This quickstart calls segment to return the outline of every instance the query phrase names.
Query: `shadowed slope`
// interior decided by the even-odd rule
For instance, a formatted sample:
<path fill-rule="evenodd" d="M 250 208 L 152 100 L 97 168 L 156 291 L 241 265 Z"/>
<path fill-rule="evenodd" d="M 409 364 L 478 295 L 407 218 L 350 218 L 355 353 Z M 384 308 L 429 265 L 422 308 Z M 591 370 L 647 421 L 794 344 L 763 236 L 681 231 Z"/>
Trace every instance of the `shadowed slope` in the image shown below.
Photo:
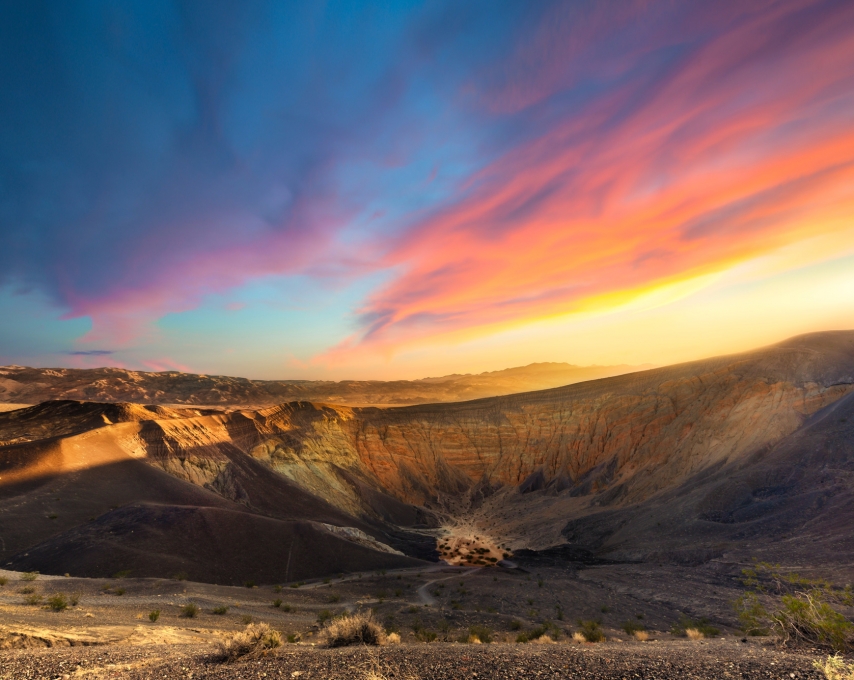
<path fill-rule="evenodd" d="M 108 513 L 97 520 L 59 535 L 12 559 L 8 568 L 94 577 L 130 570 L 134 576 L 170 578 L 179 573 L 190 580 L 238 585 L 250 580 L 260 583 L 275 583 L 353 571 L 417 566 L 424 563 L 409 557 L 373 550 L 335 535 L 318 523 L 305 521 L 284 521 L 223 508 L 141 504 L 132 504 Z"/>
<path fill-rule="evenodd" d="M 101 414 L 103 404 L 53 404 L 40 409 L 39 416 L 61 428 L 59 416 L 73 410 L 75 430 L 84 422 L 94 423 L 97 429 L 65 437 L 0 447 L 0 559 L 5 566 L 79 575 L 109 575 L 116 562 L 126 561 L 121 569 L 140 569 L 147 575 L 169 576 L 168 570 L 177 565 L 199 580 L 213 580 L 282 578 L 281 549 L 265 547 L 268 541 L 297 536 L 315 536 L 319 551 L 315 557 L 306 549 L 291 557 L 291 570 L 302 577 L 323 573 L 414 563 L 409 558 L 373 550 L 333 535 L 317 522 L 358 529 L 384 543 L 389 542 L 431 555 L 432 542 L 377 523 L 368 525 L 309 493 L 223 441 L 214 451 L 224 462 L 210 484 L 201 479 L 181 479 L 148 460 L 142 443 L 146 429 L 163 429 L 164 422 L 175 426 L 176 421 L 133 420 L 110 425 L 84 414 Z M 208 450 L 189 448 L 175 452 L 177 461 L 197 460 L 193 470 L 209 470 Z M 195 418 L 180 421 L 187 430 L 199 436 L 201 427 Z M 221 531 L 216 540 L 198 529 L 200 521 L 211 532 Z M 158 511 L 128 512 L 128 507 L 157 507 Z M 229 554 L 230 546 L 240 546 L 241 555 Z M 242 545 L 247 541 L 257 544 L 253 551 Z M 40 431 L 40 420 L 32 418 L 36 431 Z M 227 550 L 216 561 L 216 549 Z M 194 543 L 203 539 L 209 548 Z"/>
<path fill-rule="evenodd" d="M 705 472 L 652 501 L 624 509 L 606 511 L 570 521 L 562 531 L 571 544 L 567 554 L 589 555 L 607 559 L 700 562 L 716 557 L 743 562 L 753 557 L 805 566 L 850 564 L 854 558 L 851 530 L 854 525 L 854 393 L 817 413 L 805 426 L 777 443 L 741 460 Z"/>

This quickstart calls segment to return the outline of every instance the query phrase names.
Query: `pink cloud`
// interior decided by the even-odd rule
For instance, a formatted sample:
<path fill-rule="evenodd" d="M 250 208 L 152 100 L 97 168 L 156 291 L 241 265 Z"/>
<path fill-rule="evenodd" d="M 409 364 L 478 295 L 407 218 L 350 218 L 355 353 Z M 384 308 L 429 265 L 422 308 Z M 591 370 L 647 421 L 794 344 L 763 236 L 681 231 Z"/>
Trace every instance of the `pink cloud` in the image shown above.
<path fill-rule="evenodd" d="M 456 201 L 428 217 L 396 244 L 382 262 L 406 272 L 370 297 L 362 309 L 363 329 L 318 358 L 322 361 L 345 361 L 364 351 L 388 353 L 437 335 L 486 329 L 578 309 L 590 300 L 717 270 L 815 234 L 829 213 L 854 213 L 854 138 L 849 113 L 854 104 L 854 5 L 837 5 L 833 11 L 803 15 L 806 3 L 794 2 L 751 7 L 751 14 L 716 12 L 710 25 L 698 20 L 687 29 L 709 36 L 680 58 L 653 85 L 628 82 L 602 93 L 577 112 L 503 155 L 461 187 Z M 505 69 L 511 74 L 504 87 L 483 92 L 492 109 L 516 111 L 546 99 L 575 78 L 567 63 L 585 51 L 584 27 L 602 30 L 604 18 L 592 15 L 559 46 L 560 25 L 545 24 L 532 42 L 523 45 Z M 673 37 L 654 32 L 659 43 L 645 44 L 647 50 L 672 44 Z M 534 67 L 544 60 L 558 70 L 541 72 Z M 618 62 L 602 68 L 624 68 Z"/>

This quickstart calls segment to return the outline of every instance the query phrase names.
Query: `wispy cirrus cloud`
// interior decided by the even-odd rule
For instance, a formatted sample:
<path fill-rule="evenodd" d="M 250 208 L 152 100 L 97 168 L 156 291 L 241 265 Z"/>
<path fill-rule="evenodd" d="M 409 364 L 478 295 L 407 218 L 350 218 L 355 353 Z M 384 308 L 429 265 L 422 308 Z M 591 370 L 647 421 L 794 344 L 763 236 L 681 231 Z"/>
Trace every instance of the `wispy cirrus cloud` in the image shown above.
<path fill-rule="evenodd" d="M 113 350 L 80 350 L 76 351 L 69 351 L 64 354 L 69 356 L 92 357 L 96 357 L 109 356 L 115 353 Z"/>
<path fill-rule="evenodd" d="M 436 210 L 402 238 L 386 260 L 405 272 L 371 297 L 362 310 L 360 331 L 324 356 L 330 361 L 346 361 L 363 351 L 392 352 L 448 334 L 463 337 L 553 315 L 621 301 L 653 287 L 723 269 L 826 230 L 839 229 L 838 214 L 854 215 L 854 137 L 847 112 L 854 106 L 854 63 L 845 56 L 854 53 L 854 7 L 837 2 L 818 5 L 790 2 L 758 6 L 718 2 L 712 17 L 702 17 L 703 9 L 645 14 L 646 21 L 632 27 L 625 49 L 603 64 L 594 60 L 601 43 L 622 30 L 591 9 L 581 27 L 595 30 L 559 49 L 549 38 L 562 24 L 554 20 L 532 34 L 545 44 L 527 46 L 505 66 L 511 76 L 502 88 L 489 88 L 482 98 L 490 110 L 509 111 L 544 124 L 481 171 L 475 173 L 454 200 Z M 582 87 L 575 65 L 531 76 L 531 83 L 516 82 L 533 65 L 559 56 L 599 65 L 600 80 Z M 567 116 L 554 115 L 564 100 L 570 102 Z M 593 93 L 578 99 L 572 94 L 579 86 Z M 627 12 L 625 22 L 638 18 Z"/>

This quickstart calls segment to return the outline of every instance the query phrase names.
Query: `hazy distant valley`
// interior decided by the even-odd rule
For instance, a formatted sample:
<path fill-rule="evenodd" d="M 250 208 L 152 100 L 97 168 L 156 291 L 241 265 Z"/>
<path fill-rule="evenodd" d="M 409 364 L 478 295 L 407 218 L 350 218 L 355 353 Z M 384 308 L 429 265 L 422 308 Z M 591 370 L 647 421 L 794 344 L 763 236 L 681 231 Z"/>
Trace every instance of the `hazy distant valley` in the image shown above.
<path fill-rule="evenodd" d="M 256 408 L 297 400 L 350 405 L 398 405 L 467 400 L 549 388 L 641 370 L 648 366 L 579 366 L 563 363 L 537 363 L 526 366 L 472 375 L 454 375 L 416 380 L 372 381 L 250 380 L 243 378 L 170 372 L 153 373 L 114 368 L 82 369 L 48 368 L 44 369 L 13 366 L 0 366 L 0 403 L 35 404 L 48 400 L 65 399 L 108 402 L 132 402 L 150 404 L 196 405 Z"/>

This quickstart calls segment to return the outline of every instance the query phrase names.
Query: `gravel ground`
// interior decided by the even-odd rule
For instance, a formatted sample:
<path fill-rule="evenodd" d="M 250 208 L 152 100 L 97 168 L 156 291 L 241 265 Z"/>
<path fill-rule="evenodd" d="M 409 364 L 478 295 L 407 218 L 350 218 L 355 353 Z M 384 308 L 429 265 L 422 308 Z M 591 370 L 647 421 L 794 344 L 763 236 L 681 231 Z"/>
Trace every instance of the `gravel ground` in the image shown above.
<path fill-rule="evenodd" d="M 593 645 L 562 644 L 548 645 L 493 644 L 489 645 L 434 644 L 392 646 L 381 648 L 349 648 L 329 650 L 289 644 L 267 657 L 223 665 L 214 659 L 212 646 L 200 645 L 81 647 L 7 651 L 0 654 L 0 680 L 26 680 L 68 678 L 100 678 L 146 680 L 237 678 L 290 678 L 328 680 L 409 680 L 571 678 L 597 680 L 782 679 L 821 679 L 823 675 L 812 669 L 812 655 L 787 653 L 753 640 L 745 644 L 733 638 L 700 642 L 666 641 L 655 643 L 605 643 Z"/>

